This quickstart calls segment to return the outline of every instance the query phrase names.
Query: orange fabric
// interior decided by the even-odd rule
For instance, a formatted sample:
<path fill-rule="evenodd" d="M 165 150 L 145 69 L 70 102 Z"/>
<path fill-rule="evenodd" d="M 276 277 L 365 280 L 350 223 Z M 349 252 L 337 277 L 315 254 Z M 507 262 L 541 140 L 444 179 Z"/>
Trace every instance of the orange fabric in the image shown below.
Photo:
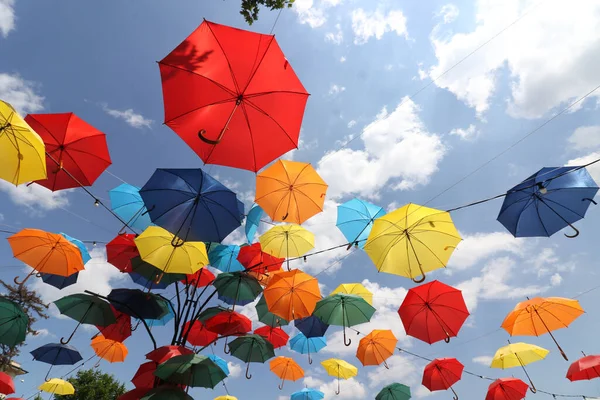
<path fill-rule="evenodd" d="M 553 297 L 542 298 L 538 297 L 517 304 L 513 311 L 509 313 L 501 325 L 510 335 L 537 336 L 559 329 L 567 327 L 577 318 L 584 313 L 584 311 L 577 300 L 565 298 Z"/>
<path fill-rule="evenodd" d="M 280 356 L 270 361 L 270 370 L 281 379 L 284 380 L 296 381 L 297 380 L 304 377 L 304 371 L 292 358 Z"/>
<path fill-rule="evenodd" d="M 256 197 L 255 202 L 270 216 L 273 221 L 282 221 L 301 224 L 314 215 L 323 211 L 326 191 L 328 186 L 310 164 L 299 162 L 283 160 L 279 160 L 256 176 Z"/>
<path fill-rule="evenodd" d="M 287 272 L 279 272 L 273 275 L 267 286 L 264 290 L 264 297 L 270 312 L 280 317 L 289 321 L 310 316 L 314 310 L 317 302 L 321 299 L 321 295 L 317 279 L 299 270 L 295 269 Z"/>
<path fill-rule="evenodd" d="M 40 272 L 64 276 L 69 276 L 84 269 L 81 253 L 79 249 L 61 235 L 43 231 L 36 229 L 24 229 L 19 232 L 11 236 L 7 239 L 11 247 L 14 257 Z"/>
<path fill-rule="evenodd" d="M 374 330 L 359 341 L 356 356 L 364 366 L 371 365 L 379 365 L 385 362 L 385 360 L 392 356 L 396 349 L 397 339 L 394 335 L 391 330 Z"/>
<path fill-rule="evenodd" d="M 123 362 L 127 356 L 128 352 L 127 347 L 123 343 L 108 339 L 104 338 L 105 337 L 100 334 L 91 341 L 91 346 L 96 354 L 101 358 L 106 360 L 111 363 L 118 362 Z"/>

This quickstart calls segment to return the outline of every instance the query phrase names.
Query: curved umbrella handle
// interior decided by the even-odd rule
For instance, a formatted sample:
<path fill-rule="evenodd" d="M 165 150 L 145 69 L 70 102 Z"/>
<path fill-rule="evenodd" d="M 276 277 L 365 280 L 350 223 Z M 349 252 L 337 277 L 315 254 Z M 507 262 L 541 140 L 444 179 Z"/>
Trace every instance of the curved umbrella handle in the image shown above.
<path fill-rule="evenodd" d="M 344 326 L 343 336 L 344 340 L 344 344 L 346 347 L 350 346 L 352 342 L 350 338 L 348 338 L 347 342 L 346 339 L 346 333 L 345 328 Z"/>
<path fill-rule="evenodd" d="M 54 365 L 51 365 L 44 379 L 46 383 L 47 382 L 51 379 L 48 378 L 51 370 L 52 370 L 53 366 Z"/>
<path fill-rule="evenodd" d="M 20 286 L 24 285 L 27 281 L 36 271 L 34 270 L 28 274 L 25 278 L 24 280 L 19 282 L 19 277 L 17 276 L 15 276 L 13 280 L 15 284 L 19 285 Z"/>
<path fill-rule="evenodd" d="M 251 376 L 253 375 L 249 374 L 249 371 L 250 364 L 248 361 L 246 371 L 245 377 L 246 375 L 246 379 L 250 380 L 253 377 Z"/>
<path fill-rule="evenodd" d="M 537 394 L 537 390 L 531 381 L 530 382 L 531 386 L 529 388 L 530 391 L 535 394 L 536 392 Z"/>
<path fill-rule="evenodd" d="M 310 365 L 312 365 L 313 360 L 312 359 L 310 353 L 308 353 L 308 360 Z"/>
<path fill-rule="evenodd" d="M 39 271 L 37 274 L 36 272 L 36 277 L 39 278 L 43 277 L 42 276 L 42 275 Z"/>
<path fill-rule="evenodd" d="M 138 320 L 137 324 L 133 327 L 131 328 L 131 332 L 132 332 L 136 331 L 139 326 L 141 322 L 141 321 Z"/>
<path fill-rule="evenodd" d="M 205 136 L 206 132 L 206 130 L 204 129 L 200 129 L 198 132 L 198 137 L 203 141 L 208 144 L 212 145 L 216 145 L 220 143 L 223 135 L 222 132 L 217 139 L 218 140 L 212 140 Z"/>
<path fill-rule="evenodd" d="M 384 359 L 383 363 L 384 367 L 389 370 L 390 368 L 386 361 Z"/>
<path fill-rule="evenodd" d="M 339 395 L 341 391 L 340 388 L 340 381 L 338 376 L 337 385 L 337 390 L 335 392 L 336 395 Z"/>
<path fill-rule="evenodd" d="M 284 385 L 284 381 L 285 382 L 283 378 L 281 382 L 278 386 L 279 390 L 282 390 Z"/>
<path fill-rule="evenodd" d="M 225 354 L 230 354 L 230 350 L 228 348 L 227 343 L 228 345 L 227 341 L 228 343 L 228 338 L 226 337 L 224 344 L 224 348 L 223 350 Z"/>
<path fill-rule="evenodd" d="M 287 219 L 289 215 L 289 210 L 282 218 L 283 222 L 284 221 Z"/>
<path fill-rule="evenodd" d="M 417 283 L 421 283 L 425 281 L 426 277 L 425 274 L 422 274 L 422 277 L 420 279 L 412 278 L 411 278 L 413 282 Z"/>
<path fill-rule="evenodd" d="M 568 238 L 574 238 L 580 235 L 580 231 L 571 224 L 568 225 L 575 231 L 575 234 L 573 235 L 569 235 L 565 233 L 564 235 Z"/>
<path fill-rule="evenodd" d="M 459 400 L 459 398 L 455 390 L 451 387 L 450 388 L 450 389 L 454 395 L 453 398 L 453 400 Z"/>
<path fill-rule="evenodd" d="M 583 198 L 582 201 L 589 201 L 595 205 L 599 204 L 591 198 Z"/>

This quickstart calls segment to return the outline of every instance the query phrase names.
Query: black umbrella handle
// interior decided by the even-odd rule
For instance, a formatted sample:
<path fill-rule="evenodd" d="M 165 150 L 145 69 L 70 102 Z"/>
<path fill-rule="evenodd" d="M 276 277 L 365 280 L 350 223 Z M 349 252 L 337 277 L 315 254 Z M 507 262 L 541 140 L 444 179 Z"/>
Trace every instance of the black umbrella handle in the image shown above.
<path fill-rule="evenodd" d="M 583 198 L 582 201 L 589 201 L 595 205 L 599 204 L 591 198 Z"/>
<path fill-rule="evenodd" d="M 245 375 L 246 379 L 250 380 L 252 377 L 252 376 L 249 372 L 250 362 L 248 362 L 247 365 L 246 371 Z"/>

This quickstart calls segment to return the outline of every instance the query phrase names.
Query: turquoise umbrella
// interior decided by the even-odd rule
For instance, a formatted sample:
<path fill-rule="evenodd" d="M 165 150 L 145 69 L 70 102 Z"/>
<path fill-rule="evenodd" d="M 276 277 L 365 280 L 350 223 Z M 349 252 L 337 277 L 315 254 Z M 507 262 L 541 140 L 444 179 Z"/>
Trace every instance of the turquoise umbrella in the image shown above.
<path fill-rule="evenodd" d="M 259 224 L 264 212 L 260 206 L 254 205 L 250 210 L 246 218 L 245 227 L 245 232 L 248 243 L 252 243 L 254 241 L 254 237 L 258 228 Z"/>
<path fill-rule="evenodd" d="M 325 337 L 315 337 L 307 338 L 303 333 L 299 333 L 291 339 L 290 338 L 289 345 L 291 350 L 295 351 L 301 354 L 308 354 L 309 364 L 313 364 L 312 363 L 311 353 L 316 353 L 318 352 L 327 345 Z"/>
<path fill-rule="evenodd" d="M 124 183 L 109 191 L 109 195 L 111 203 L 111 209 L 124 221 L 132 228 L 142 231 L 152 224 L 145 205 L 139 193 L 140 188 L 129 184 Z"/>
<path fill-rule="evenodd" d="M 218 244 L 210 249 L 208 255 L 211 266 L 220 270 L 223 272 L 239 272 L 245 270 L 244 266 L 236 259 L 240 251 L 240 246 L 234 245 L 226 245 Z"/>
<path fill-rule="evenodd" d="M 324 399 L 324 393 L 318 390 L 307 388 L 305 388 L 300 391 L 294 392 L 291 396 L 291 400 L 320 400 Z"/>
<path fill-rule="evenodd" d="M 337 220 L 336 225 L 350 244 L 349 249 L 352 244 L 356 244 L 358 247 L 363 248 L 373 225 L 374 220 L 386 214 L 383 208 L 362 200 L 355 198 L 338 206 L 337 211 Z"/>
<path fill-rule="evenodd" d="M 86 245 L 81 241 L 61 232 L 60 235 L 61 235 L 66 239 L 77 247 L 80 251 L 82 258 L 83 264 L 85 264 L 92 259 L 88 251 Z"/>

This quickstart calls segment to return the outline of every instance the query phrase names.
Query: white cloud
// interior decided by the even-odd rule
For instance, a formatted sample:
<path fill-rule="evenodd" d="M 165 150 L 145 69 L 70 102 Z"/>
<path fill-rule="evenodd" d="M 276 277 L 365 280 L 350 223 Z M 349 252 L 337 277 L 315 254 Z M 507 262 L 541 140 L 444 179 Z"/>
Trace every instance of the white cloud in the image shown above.
<path fill-rule="evenodd" d="M 15 29 L 15 21 L 14 4 L 14 0 L 0 0 L 0 33 L 6 38 L 11 31 Z"/>
<path fill-rule="evenodd" d="M 17 74 L 12 75 L 4 73 L 0 73 L 0 99 L 11 104 L 21 115 L 42 110 L 44 98 L 36 93 L 37 85 L 34 83 L 23 79 Z M 1 15 L 2 11 L 1 6 L 3 0 L 0 0 L 0 24 L 1 22 Z"/>
<path fill-rule="evenodd" d="M 318 139 L 315 139 L 309 142 L 305 142 L 305 141 L 299 138 L 298 147 L 299 148 L 289 151 L 280 158 L 287 160 L 294 160 L 298 151 L 312 150 L 318 147 Z M 252 202 L 254 201 L 254 192 L 251 192 Z M 239 198 L 239 193 L 238 196 Z"/>
<path fill-rule="evenodd" d="M 569 160 L 566 165 L 569 166 L 579 166 L 584 165 L 600 158 L 600 152 L 593 152 L 589 154 L 578 158 Z M 596 182 L 596 183 L 600 183 L 600 163 L 597 163 L 590 166 L 586 167 L 587 170 Z"/>
<path fill-rule="evenodd" d="M 340 45 L 343 41 L 343 32 L 341 28 L 341 25 L 339 23 L 335 25 L 336 31 L 334 32 L 328 32 L 325 36 L 325 40 L 337 45 Z"/>
<path fill-rule="evenodd" d="M 473 139 L 477 136 L 478 136 L 480 132 L 476 127 L 474 124 L 470 124 L 467 128 L 456 128 L 450 131 L 450 135 L 454 135 L 458 136 L 462 139 L 465 140 L 469 140 Z"/>
<path fill-rule="evenodd" d="M 227 363 L 230 373 L 228 377 L 229 378 L 231 379 L 239 377 L 242 375 L 242 368 L 240 364 L 232 362 Z"/>
<path fill-rule="evenodd" d="M 345 91 L 346 89 L 345 87 L 340 85 L 334 84 L 333 83 L 330 87 L 328 94 L 331 96 L 334 96 L 339 94 Z"/>
<path fill-rule="evenodd" d="M 472 362 L 489 367 L 492 361 L 493 357 L 491 356 L 487 356 L 483 355 L 485 356 L 478 356 L 473 358 L 472 361 Z"/>
<path fill-rule="evenodd" d="M 559 273 L 555 273 L 551 276 L 550 281 L 552 286 L 558 286 L 562 283 L 563 279 L 561 275 Z"/>
<path fill-rule="evenodd" d="M 70 204 L 67 194 L 72 191 L 71 189 L 54 192 L 46 188 L 35 183 L 28 186 L 26 184 L 15 186 L 6 181 L 0 180 L 0 191 L 6 192 L 14 203 L 17 205 L 26 207 L 33 215 L 42 215 L 41 211 L 47 211 L 65 207 Z"/>
<path fill-rule="evenodd" d="M 347 127 L 350 128 L 354 127 L 357 123 L 357 121 L 356 120 L 352 120 L 348 122 Z"/>
<path fill-rule="evenodd" d="M 374 37 L 379 41 L 386 32 L 396 32 L 397 35 L 408 38 L 408 33 L 406 25 L 406 18 L 401 10 L 392 10 L 385 14 L 379 10 L 372 12 L 365 12 L 361 7 L 352 11 L 352 27 L 354 34 L 354 44 L 359 45 L 367 43 L 370 38 Z"/>
<path fill-rule="evenodd" d="M 327 12 L 331 8 L 340 4 L 342 0 L 295 0 L 294 5 L 292 9 L 297 13 L 299 22 L 302 24 L 307 24 L 312 28 L 318 28 L 325 24 L 328 18 Z"/>
<path fill-rule="evenodd" d="M 519 255 L 523 253 L 525 242 L 516 238 L 509 233 L 505 232 L 493 232 L 491 233 L 478 233 L 471 235 L 463 235 L 463 239 L 453 253 L 448 265 L 451 270 L 462 270 L 470 268 L 490 257 L 499 253 L 509 253 Z"/>
<path fill-rule="evenodd" d="M 600 126 L 596 125 L 597 126 L 582 126 L 577 128 L 568 139 L 570 147 L 576 150 L 594 150 L 600 148 Z"/>
<path fill-rule="evenodd" d="M 345 56 L 341 56 L 339 61 L 341 62 L 339 63 L 342 63 L 346 62 L 347 58 Z"/>
<path fill-rule="evenodd" d="M 363 400 L 368 397 L 367 390 L 364 384 L 353 378 L 346 380 L 340 380 L 340 394 L 336 395 L 335 393 L 338 387 L 338 382 L 336 378 L 326 382 L 319 379 L 308 376 L 302 382 L 308 387 L 316 388 L 324 393 L 324 400 Z"/>
<path fill-rule="evenodd" d="M 390 113 L 385 107 L 374 121 L 364 128 L 361 137 L 364 147 L 361 151 L 347 148 L 328 153 L 318 162 L 318 172 L 329 185 L 328 198 L 338 198 L 348 194 L 359 194 L 370 198 L 377 197 L 384 185 L 393 190 L 411 189 L 421 184 L 426 184 L 433 173 L 437 171 L 439 163 L 447 150 L 438 135 L 429 133 L 418 115 L 419 107 L 411 100 L 405 97 L 397 108 Z"/>
<path fill-rule="evenodd" d="M 440 10 L 437 15 L 437 16 L 442 18 L 444 23 L 447 24 L 453 22 L 459 15 L 459 10 L 457 6 L 453 4 L 447 4 L 443 6 L 442 6 Z"/>
<path fill-rule="evenodd" d="M 413 385 L 417 383 L 422 369 L 422 367 L 416 363 L 414 358 L 410 358 L 400 355 L 394 355 L 387 360 L 387 362 L 389 369 L 387 369 L 383 366 L 379 366 L 367 374 L 370 388 L 380 388 L 386 385 L 396 382 L 401 382 L 407 385 Z"/>
<path fill-rule="evenodd" d="M 120 119 L 124 121 L 130 126 L 138 129 L 147 128 L 149 129 L 154 121 L 146 118 L 140 114 L 133 111 L 133 109 L 119 110 L 109 108 L 107 105 L 103 105 L 103 110 L 109 115 L 117 119 Z"/>

